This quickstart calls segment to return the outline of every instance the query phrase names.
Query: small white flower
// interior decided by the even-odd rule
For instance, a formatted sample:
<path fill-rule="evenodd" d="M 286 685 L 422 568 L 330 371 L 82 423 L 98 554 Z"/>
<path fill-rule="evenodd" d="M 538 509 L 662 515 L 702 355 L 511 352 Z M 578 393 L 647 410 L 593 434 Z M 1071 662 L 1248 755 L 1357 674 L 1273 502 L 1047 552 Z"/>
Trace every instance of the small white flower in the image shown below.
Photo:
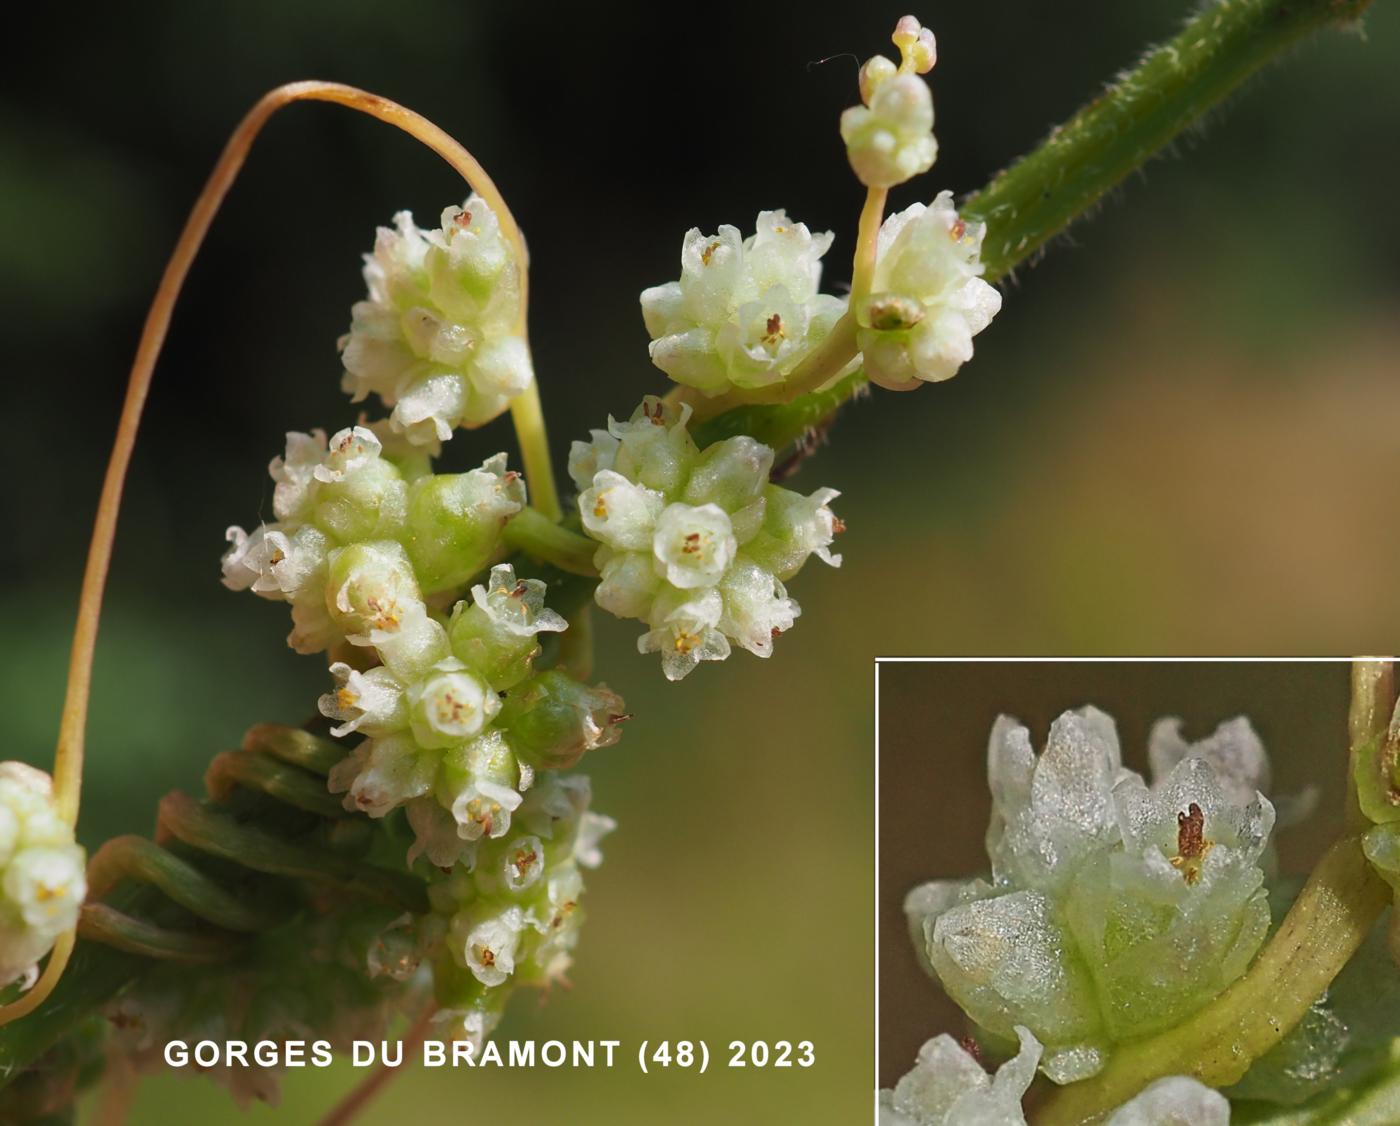
<path fill-rule="evenodd" d="M 411 866 L 419 855 L 425 855 L 432 864 L 447 871 L 458 865 L 473 866 L 479 841 L 462 839 L 456 819 L 434 796 L 416 798 L 407 803 L 406 810 L 409 823 L 415 834 L 415 840 L 407 855 L 407 861 Z"/>
<path fill-rule="evenodd" d="M 592 486 L 581 493 L 579 500 L 579 508 L 585 530 L 595 539 L 618 550 L 641 550 L 649 545 L 665 502 L 661 494 L 630 481 L 621 474 L 611 470 L 603 470 L 596 475 Z"/>
<path fill-rule="evenodd" d="M 495 839 L 504 836 L 510 827 L 512 813 L 522 804 L 522 795 L 507 785 L 484 779 L 477 779 L 469 783 L 454 799 L 451 811 L 458 825 L 458 833 L 464 840 Z"/>
<path fill-rule="evenodd" d="M 729 641 L 717 628 L 723 612 L 722 599 L 717 591 L 710 588 L 695 598 L 675 604 L 678 596 L 658 598 L 654 604 L 651 630 L 638 639 L 638 648 L 641 653 L 657 652 L 661 654 L 663 671 L 668 680 L 677 681 L 685 677 L 702 661 L 723 660 L 729 656 L 731 649 Z"/>
<path fill-rule="evenodd" d="M 771 656 L 775 637 L 790 630 L 801 612 L 796 602 L 788 597 L 782 583 L 769 571 L 742 556 L 725 576 L 720 588 L 724 606 L 724 613 L 719 625 L 722 632 L 751 653 L 764 658 Z"/>
<path fill-rule="evenodd" d="M 508 564 L 501 564 L 492 568 L 489 578 L 489 586 L 475 585 L 472 589 L 473 602 L 502 630 L 523 637 L 530 637 L 542 632 L 559 632 L 567 629 L 567 623 L 560 615 L 544 606 L 546 584 L 536 579 L 517 579 L 513 567 Z"/>
<path fill-rule="evenodd" d="M 613 818 L 586 810 L 581 815 L 574 846 L 574 856 L 578 863 L 590 869 L 600 866 L 603 858 L 600 844 L 603 838 L 616 829 L 617 823 Z"/>
<path fill-rule="evenodd" d="M 318 708 L 322 715 L 340 722 L 330 730 L 333 736 L 341 737 L 355 731 L 371 736 L 383 736 L 402 729 L 406 721 L 403 686 L 390 670 L 380 666 L 362 673 L 343 662 L 334 662 L 329 670 L 337 682 L 337 689 L 319 697 Z"/>
<path fill-rule="evenodd" d="M 332 793 L 345 793 L 344 805 L 346 809 L 363 811 L 372 817 L 382 817 L 395 808 L 429 791 L 437 769 L 436 757 L 420 748 L 410 736 L 392 735 L 364 742 L 332 768 L 328 776 L 328 785 Z"/>
<path fill-rule="evenodd" d="M 285 455 L 274 458 L 269 465 L 269 472 L 275 483 L 273 505 L 276 518 L 286 521 L 305 519 L 314 498 L 316 485 L 316 472 L 321 466 L 327 452 L 327 439 L 324 430 L 316 429 L 309 433 L 287 432 Z"/>
<path fill-rule="evenodd" d="M 1115 1111 L 1104 1126 L 1230 1126 L 1230 1102 L 1224 1095 L 1187 1076 L 1170 1076 L 1156 1081 Z"/>
<path fill-rule="evenodd" d="M 437 665 L 428 677 L 412 685 L 408 691 L 411 720 L 415 737 L 422 746 L 429 748 L 443 748 L 463 743 L 478 734 L 500 709 L 500 700 L 482 681 L 468 671 L 461 661 L 451 657 Z"/>
<path fill-rule="evenodd" d="M 318 482 L 333 483 L 343 481 L 348 475 L 378 459 L 382 450 L 381 442 L 375 433 L 366 427 L 356 426 L 338 431 L 330 440 L 324 456 L 311 472 Z"/>
<path fill-rule="evenodd" d="M 652 547 L 658 573 L 675 587 L 685 590 L 714 586 L 729 568 L 735 556 L 737 545 L 729 515 L 716 504 L 705 504 L 698 507 L 678 503 L 667 506 L 656 521 Z"/>
<path fill-rule="evenodd" d="M 467 932 L 461 948 L 461 958 L 463 963 L 484 986 L 492 987 L 504 984 L 514 972 L 517 951 L 525 921 L 523 913 L 518 907 L 510 907 L 501 912 L 474 923 Z"/>
<path fill-rule="evenodd" d="M 501 860 L 503 884 L 511 892 L 520 892 L 529 888 L 539 881 L 544 871 L 544 849 L 539 837 L 528 835 L 511 840 Z"/>
<path fill-rule="evenodd" d="M 993 1076 L 989 1076 L 980 1063 L 947 1034 L 931 1039 L 920 1049 L 915 1067 L 892 1088 L 879 1092 L 879 1126 L 1026 1126 L 1020 1102 L 1034 1078 L 1043 1047 L 1024 1026 L 1014 1029 L 1020 1045 L 1016 1056 L 1002 1065 Z"/>
<path fill-rule="evenodd" d="M 918 203 L 887 219 L 881 228 L 871 294 L 857 310 L 857 346 L 862 352 L 866 374 L 879 385 L 896 390 L 910 389 L 922 382 L 950 379 L 973 354 L 973 337 L 987 327 L 1001 307 L 1001 294 L 983 279 L 980 252 L 986 224 L 965 221 L 957 214 L 950 192 L 943 192 L 927 207 Z"/>
<path fill-rule="evenodd" d="M 329 555 L 330 579 L 327 594 L 328 609 L 351 641 L 360 645 L 375 644 L 384 636 L 396 632 L 413 610 L 421 608 L 422 604 L 413 568 L 403 547 L 393 540 L 354 544 L 334 551 Z"/>

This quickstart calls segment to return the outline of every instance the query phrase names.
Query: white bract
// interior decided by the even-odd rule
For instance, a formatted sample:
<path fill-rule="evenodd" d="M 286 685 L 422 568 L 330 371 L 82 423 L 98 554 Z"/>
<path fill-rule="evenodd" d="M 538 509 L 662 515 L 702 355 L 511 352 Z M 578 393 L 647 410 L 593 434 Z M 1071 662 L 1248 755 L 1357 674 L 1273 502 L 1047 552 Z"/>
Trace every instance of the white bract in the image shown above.
<path fill-rule="evenodd" d="M 928 1040 L 921 1049 L 914 1068 L 899 1080 L 894 1088 L 880 1091 L 879 1126 L 1026 1126 L 1021 1101 L 1034 1078 L 1043 1047 L 1028 1029 L 1018 1026 L 1014 1031 L 1019 1044 L 1018 1054 L 989 1075 L 974 1057 L 947 1034 Z M 1105 1126 L 1229 1126 L 1229 1102 L 1224 1096 L 1189 1077 L 1175 1076 L 1158 1080 L 1109 1116 Z"/>
<path fill-rule="evenodd" d="M 992 881 L 934 881 L 909 893 L 905 906 L 917 947 L 944 987 L 978 1025 L 1003 1038 L 1024 1025 L 1045 1045 L 1044 1070 L 1059 1083 L 1096 1073 L 1116 1044 L 1169 1028 L 1218 994 L 1245 970 L 1268 930 L 1270 918 L 1261 863 L 1275 816 L 1270 800 L 1249 786 L 1264 780 L 1257 738 L 1244 720 L 1223 726 L 1204 744 L 1177 746 L 1165 737 L 1176 729 L 1160 727 L 1155 760 L 1169 771 L 1151 784 L 1122 764 L 1114 723 L 1100 711 L 1066 712 L 1052 725 L 1043 755 L 1035 756 L 1027 729 L 1005 716 L 994 725 L 988 749 L 992 812 L 987 838 Z"/>
<path fill-rule="evenodd" d="M 842 526 L 828 506 L 838 493 L 824 488 L 807 497 L 768 483 L 775 453 L 746 435 L 727 439 L 700 452 L 687 431 L 688 405 L 677 409 L 649 396 L 626 423 L 611 420 L 607 431 L 594 431 L 590 442 L 574 442 L 569 470 L 579 490 L 579 512 L 585 532 L 600 543 L 594 559 L 602 578 L 595 595 L 598 604 L 619 617 L 643 620 L 649 628 L 638 641 L 641 652 L 660 652 L 665 676 L 681 680 L 701 661 L 725 659 L 734 643 L 762 658 L 771 655 L 774 638 L 790 628 L 801 611 L 784 586 L 813 554 L 836 567 L 841 560 L 828 549 Z"/>
<path fill-rule="evenodd" d="M 744 239 L 733 226 L 722 226 L 715 236 L 691 229 L 683 239 L 680 280 L 644 290 L 641 297 L 644 320 L 652 340 L 649 349 L 653 363 L 673 379 L 713 396 L 734 388 L 751 389 L 781 382 L 828 333 L 845 310 L 845 300 L 819 291 L 822 258 L 835 237 L 830 232 L 813 235 L 805 224 L 792 222 L 782 210 L 760 212 L 755 234 Z"/>
<path fill-rule="evenodd" d="M 863 104 L 843 111 L 840 127 L 850 163 L 859 180 L 871 188 L 888 189 L 930 169 L 937 157 L 937 143 L 933 134 L 934 110 L 929 86 L 919 75 L 929 72 L 937 58 L 933 33 L 908 15 L 900 20 L 891 39 L 901 51 L 902 61 L 898 67 L 883 56 L 874 56 L 863 65 L 860 74 L 860 90 Z"/>
<path fill-rule="evenodd" d="M 1001 307 L 1001 293 L 981 278 L 980 250 L 986 229 L 983 223 L 965 221 L 958 215 L 949 192 L 943 192 L 929 205 L 915 204 L 885 220 L 878 235 L 878 251 L 870 295 L 854 310 L 858 322 L 857 345 L 864 358 L 864 370 L 873 382 L 893 390 L 908 390 L 923 382 L 950 379 L 973 354 L 973 337 L 987 327 Z"/>
<path fill-rule="evenodd" d="M 473 193 L 463 206 L 444 209 L 438 229 L 420 230 L 407 211 L 394 215 L 394 229 L 379 228 L 373 253 L 365 257 L 364 275 L 369 297 L 353 306 L 351 330 L 340 342 L 345 372 L 343 387 L 357 403 L 373 392 L 391 410 L 390 423 L 416 445 L 448 440 L 457 426 L 479 427 L 502 413 L 534 380 L 529 351 L 522 330 L 523 277 L 496 215 L 483 199 Z"/>
<path fill-rule="evenodd" d="M 51 949 L 59 936 L 74 927 L 86 892 L 84 851 L 75 843 L 72 829 L 59 815 L 54 804 L 51 779 L 45 772 L 16 761 L 0 762 L 0 987 L 22 978 L 33 984 L 39 960 Z"/>

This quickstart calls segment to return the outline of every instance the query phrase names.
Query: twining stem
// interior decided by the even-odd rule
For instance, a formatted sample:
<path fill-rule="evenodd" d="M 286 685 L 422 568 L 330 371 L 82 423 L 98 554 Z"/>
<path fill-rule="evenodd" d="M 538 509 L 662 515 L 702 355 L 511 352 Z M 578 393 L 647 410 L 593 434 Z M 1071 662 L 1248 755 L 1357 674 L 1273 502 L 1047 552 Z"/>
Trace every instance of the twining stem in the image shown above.
<path fill-rule="evenodd" d="M 1389 889 L 1372 870 L 1355 835 L 1337 842 L 1323 857 L 1280 926 L 1244 976 L 1187 1021 L 1163 1033 L 1117 1048 L 1106 1067 L 1094 1077 L 1058 1089 L 1034 1117 L 1034 1126 L 1079 1126 L 1096 1122 L 1159 1077 L 1184 1074 L 1216 1088 L 1238 1082 L 1250 1065 L 1287 1035 L 1355 953 L 1390 901 Z"/>
<path fill-rule="evenodd" d="M 870 296 L 877 259 L 878 238 L 889 190 L 870 186 L 859 219 L 850 297 L 850 307 L 857 318 L 861 304 Z"/>
<path fill-rule="evenodd" d="M 1247 79 L 1312 33 L 1327 27 L 1354 25 L 1372 0 L 1219 0 L 1204 7 L 1173 40 L 1155 49 L 1050 135 L 1040 146 L 1007 168 L 962 205 L 963 217 L 987 222 L 982 255 L 987 280 L 997 282 L 1080 218 L 1130 175 L 1221 103 Z M 849 311 L 832 331 L 833 346 L 809 357 L 815 366 L 800 365 L 794 378 L 763 395 L 743 395 L 744 403 L 790 402 L 837 375 L 856 357 L 853 317 Z M 699 421 L 738 406 L 738 396 L 707 400 L 689 397 Z"/>
<path fill-rule="evenodd" d="M 403 130 L 443 158 L 490 205 L 513 252 L 521 290 L 520 334 L 524 339 L 528 300 L 528 259 L 522 235 L 498 188 L 477 160 L 460 143 L 424 117 L 388 99 L 339 83 L 308 81 L 283 85 L 264 96 L 236 127 L 192 209 L 166 267 L 149 310 L 136 351 L 97 510 L 80 595 L 53 771 L 56 808 L 67 824 L 75 826 L 79 809 L 86 722 L 91 690 L 92 667 L 103 595 L 110 565 L 118 511 L 143 409 L 179 293 L 213 220 L 263 126 L 278 109 L 298 101 L 323 101 L 354 109 Z M 557 521 L 560 511 L 537 387 L 534 383 L 511 407 L 535 507 Z M 47 997 L 63 971 L 74 944 L 71 934 L 57 943 L 38 983 L 21 1000 L 0 1009 L 0 1026 L 27 1013 Z"/>

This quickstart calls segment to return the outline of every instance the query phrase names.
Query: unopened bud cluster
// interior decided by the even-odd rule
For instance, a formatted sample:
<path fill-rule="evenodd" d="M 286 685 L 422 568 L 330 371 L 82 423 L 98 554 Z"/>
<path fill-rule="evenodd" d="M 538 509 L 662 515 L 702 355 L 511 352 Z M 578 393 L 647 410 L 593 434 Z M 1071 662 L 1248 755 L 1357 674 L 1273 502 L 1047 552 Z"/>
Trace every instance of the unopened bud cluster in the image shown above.
<path fill-rule="evenodd" d="M 883 56 L 874 56 L 860 70 L 860 91 L 863 105 L 848 108 L 841 117 L 841 133 L 851 165 L 862 183 L 875 188 L 890 188 L 928 170 L 936 160 L 937 146 L 933 133 L 934 109 L 928 85 L 920 76 L 931 70 L 937 58 L 934 34 L 909 15 L 900 20 L 891 39 L 901 52 L 901 62 L 898 66 Z"/>
<path fill-rule="evenodd" d="M 1052 726 L 1043 755 L 1035 755 L 1027 729 L 1004 716 L 994 725 L 988 751 L 993 810 L 987 837 L 992 881 L 932 882 L 911 892 L 905 904 L 916 946 L 948 993 L 980 1027 L 1001 1038 L 1023 1025 L 1045 1046 L 1044 1071 L 1057 1082 L 1071 1082 L 1100 1070 L 1115 1045 L 1174 1026 L 1244 973 L 1271 923 L 1262 870 L 1275 808 L 1257 787 L 1267 784 L 1267 758 L 1247 720 L 1233 720 L 1199 743 L 1186 744 L 1175 721 L 1161 721 L 1152 735 L 1153 785 L 1122 765 L 1115 725 L 1104 713 L 1088 708 L 1063 714 Z"/>
<path fill-rule="evenodd" d="M 683 678 L 701 661 L 722 660 L 731 653 L 731 642 L 762 658 L 771 655 L 774 638 L 791 628 L 801 610 L 783 587 L 813 554 L 835 567 L 841 560 L 828 549 L 841 525 L 827 505 L 838 494 L 827 488 L 805 496 L 769 483 L 774 451 L 748 436 L 733 437 L 699 450 L 686 428 L 690 410 L 648 397 L 626 423 L 611 419 L 607 430 L 594 430 L 590 442 L 574 442 L 569 469 L 579 491 L 578 508 L 585 532 L 601 544 L 594 559 L 602 577 L 595 596 L 597 604 L 618 617 L 643 620 L 648 628 L 639 640 L 640 652 L 660 652 L 664 674 L 673 681 Z"/>
<path fill-rule="evenodd" d="M 680 280 L 643 290 L 641 302 L 646 327 L 652 339 L 649 349 L 652 361 L 673 380 L 714 396 L 733 388 L 756 389 L 779 383 L 826 337 L 847 306 L 844 299 L 820 292 L 821 260 L 835 237 L 829 232 L 814 235 L 804 224 L 791 221 L 782 210 L 760 212 L 754 234 L 744 238 L 734 226 L 722 225 L 714 236 L 690 229 L 682 244 Z"/>
<path fill-rule="evenodd" d="M 498 416 L 535 380 L 522 323 L 524 280 L 512 246 L 502 230 L 498 217 L 482 198 L 473 194 L 463 206 L 444 209 L 438 229 L 421 230 L 406 210 L 394 216 L 394 229 L 379 228 L 373 253 L 365 256 L 364 274 L 369 297 L 353 306 L 350 332 L 340 341 L 345 372 L 343 387 L 357 403 L 374 393 L 391 409 L 390 424 L 414 444 L 426 444 L 449 439 L 456 426 L 478 427 Z"/>
<path fill-rule="evenodd" d="M 84 851 L 75 843 L 73 829 L 55 810 L 50 775 L 24 763 L 0 761 L 0 988 L 22 978 L 31 985 L 37 973 L 37 963 L 53 946 L 59 935 L 74 928 L 86 891 Z"/>

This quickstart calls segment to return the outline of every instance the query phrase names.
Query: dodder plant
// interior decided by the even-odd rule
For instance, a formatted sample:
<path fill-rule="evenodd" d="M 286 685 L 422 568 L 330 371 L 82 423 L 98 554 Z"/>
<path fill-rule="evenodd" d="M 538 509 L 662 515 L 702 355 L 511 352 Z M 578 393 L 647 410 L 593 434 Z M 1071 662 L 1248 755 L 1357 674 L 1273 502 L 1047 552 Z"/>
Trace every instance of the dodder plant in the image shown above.
<path fill-rule="evenodd" d="M 925 967 L 965 1011 L 981 1045 L 993 1053 L 1019 1043 L 1017 1055 L 990 1079 L 974 1056 L 946 1034 L 926 1043 L 913 1070 L 879 1098 L 881 1126 L 1027 1122 L 1021 1103 L 1038 1069 L 1061 1088 L 1042 1093 L 1031 1123 L 1185 1123 L 1215 1126 L 1236 1122 L 1381 1124 L 1400 1122 L 1400 1079 L 1393 1049 L 1400 1041 L 1400 948 L 1390 906 L 1396 883 L 1396 826 L 1400 821 L 1400 712 L 1391 662 L 1361 661 L 1353 667 L 1347 827 L 1297 894 L 1274 870 L 1272 831 L 1305 815 L 1312 797 L 1269 800 L 1269 758 L 1247 719 L 1231 720 L 1202 741 L 1187 743 L 1176 720 L 1159 721 L 1149 740 L 1150 780 L 1124 767 L 1113 719 L 1091 707 L 1059 716 L 1037 754 L 1027 729 L 1005 715 L 994 724 L 987 752 L 992 814 L 986 837 L 989 879 L 931 882 L 909 892 L 904 904 L 912 939 Z"/>
<path fill-rule="evenodd" d="M 1354 21 L 1365 0 L 1234 0 L 1217 4 L 959 209 L 948 192 L 885 217 L 888 191 L 933 165 L 932 34 L 907 16 L 893 33 L 900 62 L 874 57 L 860 71 L 860 100 L 839 123 L 852 168 L 866 186 L 847 297 L 820 291 L 821 261 L 834 241 L 779 211 L 761 211 L 750 235 L 728 226 L 684 236 L 679 279 L 641 294 L 652 359 L 677 385 L 572 444 L 568 506 L 556 490 L 527 334 L 528 263 L 515 217 L 476 159 L 437 127 L 393 102 L 335 83 L 293 83 L 266 96 L 236 130 L 177 243 L 142 335 L 102 497 L 84 584 L 53 778 L 9 764 L 0 773 L 0 971 L 16 999 L 0 1011 L 0 1081 L 11 1120 L 65 1116 L 82 1082 L 148 1064 L 165 1038 L 267 1040 L 374 1036 L 400 1012 L 414 1020 L 412 1033 L 487 1038 L 514 987 L 560 981 L 578 936 L 582 880 L 612 822 L 591 811 L 588 779 L 569 772 L 585 753 L 616 743 L 626 716 L 620 697 L 591 678 L 589 604 L 640 623 L 638 643 L 673 681 L 740 648 L 766 658 L 801 612 L 786 587 L 812 555 L 836 566 L 834 490 L 784 487 L 843 405 L 869 384 L 902 391 L 953 376 L 1002 304 L 993 285 L 1272 57 L 1314 29 Z M 290 606 L 292 647 L 327 660 L 326 734 L 264 724 L 210 763 L 205 800 L 172 793 L 161 802 L 155 842 L 129 836 L 104 843 L 84 869 L 74 840 L 92 652 L 120 494 L 142 406 L 182 280 L 255 135 L 278 108 L 302 99 L 339 103 L 407 131 L 461 172 L 472 193 L 425 227 L 404 212 L 379 233 L 364 270 L 368 291 L 340 344 L 346 392 L 385 417 L 349 419 L 334 431 L 293 432 L 272 464 L 274 521 L 229 531 L 224 584 Z M 494 451 L 469 473 L 435 473 L 441 443 L 510 411 L 523 466 Z M 274 1097 L 274 1074 L 235 1067 L 221 1074 L 239 1097 Z M 1112 1041 L 1088 1027 L 1052 1058 L 1099 1059 Z M 1026 1031 L 1018 1064 L 992 1087 L 1024 1088 L 1039 1050 Z M 377 1077 L 331 1118 L 343 1122 L 373 1089 Z"/>

